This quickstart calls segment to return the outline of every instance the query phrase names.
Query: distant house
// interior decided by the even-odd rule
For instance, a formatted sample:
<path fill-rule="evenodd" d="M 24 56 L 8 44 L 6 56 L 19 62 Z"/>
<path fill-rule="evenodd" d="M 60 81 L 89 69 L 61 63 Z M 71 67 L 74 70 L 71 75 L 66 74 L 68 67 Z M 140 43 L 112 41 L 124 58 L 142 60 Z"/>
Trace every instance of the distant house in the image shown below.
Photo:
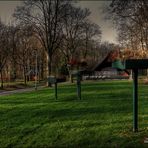
<path fill-rule="evenodd" d="M 82 78 L 87 79 L 125 79 L 129 78 L 129 72 L 125 70 L 117 69 L 112 67 L 112 63 L 116 58 L 118 56 L 118 52 L 117 54 L 115 50 L 115 52 L 113 51 L 112 51 L 108 53 L 104 59 L 103 57 L 103 60 L 96 64 L 91 70 L 92 73 L 88 75 L 89 74 L 84 75 L 84 77 Z"/>

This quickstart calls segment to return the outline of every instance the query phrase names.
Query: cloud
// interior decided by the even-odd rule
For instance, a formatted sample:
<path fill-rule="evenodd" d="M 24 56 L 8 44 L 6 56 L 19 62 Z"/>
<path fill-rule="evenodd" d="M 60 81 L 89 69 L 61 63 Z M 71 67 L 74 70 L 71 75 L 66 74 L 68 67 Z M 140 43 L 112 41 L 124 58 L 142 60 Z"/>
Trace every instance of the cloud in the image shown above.
<path fill-rule="evenodd" d="M 107 41 L 115 43 L 117 43 L 116 39 L 117 37 L 117 32 L 113 26 L 113 23 L 111 21 L 107 20 L 104 19 L 104 14 L 102 12 L 102 8 L 109 5 L 110 3 L 110 1 L 79 1 L 75 4 L 83 8 L 89 8 L 91 12 L 90 19 L 91 20 L 95 23 L 99 25 L 101 27 L 102 33 L 102 41 Z"/>

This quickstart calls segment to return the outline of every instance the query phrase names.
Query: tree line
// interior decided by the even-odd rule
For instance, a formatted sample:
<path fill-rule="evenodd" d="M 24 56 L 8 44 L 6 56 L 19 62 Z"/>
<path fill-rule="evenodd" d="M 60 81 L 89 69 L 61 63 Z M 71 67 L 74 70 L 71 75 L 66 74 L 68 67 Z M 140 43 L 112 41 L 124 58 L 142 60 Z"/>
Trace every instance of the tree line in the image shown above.
<path fill-rule="evenodd" d="M 113 20 L 117 30 L 118 30 L 118 40 L 120 44 L 124 47 L 128 49 L 134 50 L 138 50 L 141 49 L 141 51 L 144 51 L 148 49 L 148 1 L 146 0 L 128 0 L 124 1 L 120 0 L 113 0 L 109 7 L 110 17 Z"/>
<path fill-rule="evenodd" d="M 50 0 L 46 1 L 42 0 L 24 0 L 22 6 L 18 6 L 15 10 L 13 14 L 15 21 L 10 23 L 7 25 L 0 21 L 0 71 L 1 87 L 3 87 L 3 80 L 15 81 L 17 79 L 24 79 L 25 85 L 37 72 L 38 76 L 38 79 L 44 79 L 51 75 L 60 76 L 68 74 L 70 75 L 70 70 L 67 63 L 75 61 L 79 62 L 84 61 L 92 65 L 108 53 L 108 51 L 117 48 L 115 45 L 101 42 L 101 36 L 102 34 L 100 26 L 92 22 L 89 18 L 91 13 L 89 9 L 75 6 L 75 1 L 71 0 L 70 1 L 62 0 Z M 147 57 L 148 41 L 148 2 L 145 0 L 129 0 L 125 1 L 119 0 L 112 0 L 111 4 L 106 10 L 108 19 L 112 19 L 118 32 L 118 38 L 119 44 L 118 49 L 128 49 L 121 53 L 121 59 L 137 57 Z"/>
<path fill-rule="evenodd" d="M 90 21 L 89 17 L 91 13 L 89 9 L 84 9 L 74 6 L 74 1 L 56 0 L 50 0 L 46 1 L 42 0 L 37 1 L 35 0 L 27 0 L 23 1 L 23 5 L 16 8 L 13 15 L 15 19 L 14 23 L 10 23 L 9 25 L 6 25 L 0 21 L 0 35 L 2 39 L 0 42 L 0 63 L 1 87 L 3 87 L 3 80 L 8 79 L 11 81 L 15 81 L 17 77 L 17 79 L 24 79 L 24 83 L 26 84 L 28 80 L 38 69 L 38 75 L 41 80 L 48 76 L 52 74 L 56 75 L 66 73 L 68 70 L 67 63 L 70 61 L 75 59 L 80 60 L 86 60 L 87 58 L 93 61 L 98 58 L 98 47 L 101 40 L 101 30 L 100 26 Z"/>

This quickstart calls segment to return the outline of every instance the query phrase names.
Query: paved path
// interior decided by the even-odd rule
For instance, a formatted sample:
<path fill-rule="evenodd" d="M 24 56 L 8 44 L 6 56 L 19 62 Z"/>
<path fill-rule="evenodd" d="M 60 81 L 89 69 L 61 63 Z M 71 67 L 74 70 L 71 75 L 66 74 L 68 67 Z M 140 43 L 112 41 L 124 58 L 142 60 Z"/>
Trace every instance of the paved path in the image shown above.
<path fill-rule="evenodd" d="M 0 92 L 0 96 L 10 95 L 16 93 L 28 92 L 36 90 L 34 89 L 36 88 L 27 88 L 23 89 L 19 89 L 11 91 L 8 91 Z M 36 89 L 38 90 L 39 90 L 45 87 L 43 86 L 41 86 Z"/>

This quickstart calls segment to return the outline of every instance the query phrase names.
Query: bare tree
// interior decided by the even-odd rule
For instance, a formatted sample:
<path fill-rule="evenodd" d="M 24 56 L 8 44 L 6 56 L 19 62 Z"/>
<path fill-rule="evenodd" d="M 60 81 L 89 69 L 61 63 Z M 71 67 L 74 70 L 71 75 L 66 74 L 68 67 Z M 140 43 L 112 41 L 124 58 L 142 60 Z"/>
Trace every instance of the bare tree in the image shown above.
<path fill-rule="evenodd" d="M 119 31 L 119 39 L 121 42 L 123 38 L 124 40 L 128 46 L 133 49 L 137 49 L 142 48 L 144 51 L 144 49 L 148 49 L 148 34 L 147 30 L 148 26 L 148 1 L 144 0 L 138 1 L 140 0 L 129 0 L 125 1 L 119 0 L 113 0 L 110 6 L 110 16 L 115 20 L 117 27 Z"/>
<path fill-rule="evenodd" d="M 87 56 L 87 54 L 92 50 L 90 50 L 93 45 L 92 43 L 95 41 L 99 44 L 101 40 L 101 31 L 99 25 L 96 24 L 91 22 L 88 20 L 85 22 L 84 21 L 83 28 L 83 32 L 84 30 L 83 37 L 83 42 L 82 40 L 83 46 L 85 48 L 81 48 L 83 49 L 82 51 L 82 55 L 85 60 Z"/>
<path fill-rule="evenodd" d="M 81 51 L 78 51 L 80 46 L 81 44 L 81 38 L 82 40 L 84 29 L 83 31 L 83 26 L 85 23 L 87 19 L 87 18 L 90 14 L 90 13 L 89 9 L 83 9 L 79 7 L 75 7 L 71 5 L 67 5 L 67 6 L 64 10 L 64 16 L 67 16 L 63 18 L 63 24 L 62 31 L 63 32 L 62 45 L 61 52 L 63 53 L 65 58 L 65 62 L 68 63 L 74 59 L 75 59 L 77 58 L 78 61 L 78 53 L 79 52 Z M 69 67 L 70 80 L 72 81 L 71 76 L 71 70 L 73 69 L 72 65 L 71 67 Z"/>
<path fill-rule="evenodd" d="M 51 68 L 52 60 L 53 53 L 58 49 L 61 42 L 61 22 L 63 17 L 64 17 L 62 12 L 65 7 L 69 2 L 68 1 L 60 0 L 47 0 L 49 1 L 41 0 L 37 0 L 39 1 L 33 0 L 28 0 L 24 2 L 24 6 L 18 7 L 15 12 L 14 15 L 17 19 L 18 20 L 23 22 L 24 23 L 29 23 L 33 25 L 34 27 L 34 31 L 36 32 L 36 36 L 40 41 L 46 52 L 47 58 L 47 76 L 49 76 L 51 74 L 52 70 Z M 49 82 L 48 85 L 50 85 Z"/>
<path fill-rule="evenodd" d="M 30 65 L 30 61 L 32 60 L 30 60 L 32 57 L 32 51 L 33 53 L 32 46 L 33 42 L 32 41 L 32 36 L 33 34 L 31 29 L 33 29 L 29 26 L 20 26 L 16 34 L 17 42 L 17 61 L 16 59 L 17 64 L 21 66 L 23 69 L 22 68 L 23 72 L 24 82 L 26 85 L 27 81 L 27 75 L 26 75 L 29 70 L 28 69 L 28 65 Z"/>
<path fill-rule="evenodd" d="M 62 51 L 66 58 L 67 62 L 76 57 L 74 57 L 76 54 L 77 50 L 80 45 L 80 40 L 82 39 L 84 31 L 83 29 L 83 25 L 85 24 L 87 18 L 90 14 L 90 13 L 89 9 L 82 9 L 79 7 L 73 7 L 72 5 L 68 5 L 64 12 L 66 17 L 65 16 L 63 22 L 63 26 L 62 30 L 64 35 L 63 38 L 63 43 L 62 41 L 63 49 L 60 51 Z"/>
<path fill-rule="evenodd" d="M 10 53 L 9 53 L 10 55 L 9 60 L 11 64 L 11 74 L 10 78 L 11 77 L 10 79 L 14 81 L 15 81 L 15 80 L 17 77 L 17 58 L 18 60 L 17 55 L 18 57 L 17 48 L 18 50 L 17 45 L 18 38 L 17 33 L 19 30 L 19 26 L 15 26 L 14 24 L 10 24 L 9 29 L 10 46 Z"/>
<path fill-rule="evenodd" d="M 3 88 L 3 81 L 4 83 L 3 78 L 3 71 L 7 61 L 9 54 L 9 30 L 7 26 L 5 26 L 0 20 L 0 72 L 1 78 L 0 76 L 1 82 L 1 88 Z"/>

